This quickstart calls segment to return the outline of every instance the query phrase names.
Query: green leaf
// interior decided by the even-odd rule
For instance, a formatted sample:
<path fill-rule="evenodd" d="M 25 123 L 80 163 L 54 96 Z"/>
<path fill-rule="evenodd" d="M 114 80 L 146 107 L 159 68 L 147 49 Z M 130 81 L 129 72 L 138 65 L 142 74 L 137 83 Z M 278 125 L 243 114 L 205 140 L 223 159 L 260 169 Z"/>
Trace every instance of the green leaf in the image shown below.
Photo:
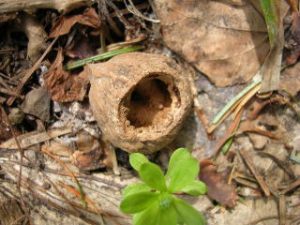
<path fill-rule="evenodd" d="M 159 212 L 159 207 L 158 203 L 156 204 L 154 204 L 150 207 L 144 211 L 134 215 L 133 220 L 133 225 L 161 225 L 157 223 Z"/>
<path fill-rule="evenodd" d="M 276 41 L 279 28 L 280 18 L 280 8 L 279 10 L 280 5 L 280 1 L 278 0 L 260 0 L 260 5 L 262 9 L 266 23 L 268 31 L 269 40 L 270 42 L 271 48 L 274 46 Z"/>
<path fill-rule="evenodd" d="M 141 193 L 137 193 L 126 196 L 122 201 L 120 205 L 120 209 L 125 213 L 135 213 L 140 212 L 151 206 L 154 203 L 159 201 L 159 195 L 158 193 L 150 192 L 139 192 Z"/>
<path fill-rule="evenodd" d="M 165 191 L 167 190 L 164 176 L 162 171 L 160 167 L 153 163 L 150 162 L 142 164 L 139 170 L 139 174 L 142 180 L 149 186 L 153 188 L 161 191 Z"/>
<path fill-rule="evenodd" d="M 200 212 L 199 212 L 190 205 L 188 204 L 184 201 L 180 199 L 176 198 L 174 200 L 174 205 L 178 215 L 180 217 L 179 220 L 184 222 L 185 224 L 186 225 L 203 225 L 205 224 L 205 220 Z"/>
<path fill-rule="evenodd" d="M 194 158 L 192 156 L 188 151 L 187 149 L 182 148 L 177 150 L 176 150 L 171 157 L 169 165 L 169 168 L 166 177 L 169 185 L 168 186 L 169 191 L 173 193 L 179 191 L 190 183 L 193 182 L 198 175 L 199 171 L 200 170 L 198 161 Z"/>
<path fill-rule="evenodd" d="M 123 198 L 127 197 L 129 195 L 141 192 L 145 192 L 149 191 L 150 193 L 151 189 L 147 184 L 143 183 L 133 183 L 135 184 L 131 184 L 127 186 L 127 187 L 123 189 L 122 194 L 123 194 Z"/>
<path fill-rule="evenodd" d="M 160 209 L 158 219 L 157 225 L 176 225 L 177 223 L 177 213 L 173 205 L 173 203 L 171 206 L 165 209 Z"/>
<path fill-rule="evenodd" d="M 205 184 L 206 183 L 204 183 L 200 181 L 196 180 L 186 186 L 182 189 L 183 192 L 193 196 L 197 196 L 205 194 L 207 192 L 207 188 Z"/>
<path fill-rule="evenodd" d="M 130 165 L 137 171 L 139 171 L 142 164 L 147 163 L 145 162 L 149 162 L 148 158 L 144 155 L 140 153 L 132 153 L 131 155 L 130 153 L 129 159 Z"/>

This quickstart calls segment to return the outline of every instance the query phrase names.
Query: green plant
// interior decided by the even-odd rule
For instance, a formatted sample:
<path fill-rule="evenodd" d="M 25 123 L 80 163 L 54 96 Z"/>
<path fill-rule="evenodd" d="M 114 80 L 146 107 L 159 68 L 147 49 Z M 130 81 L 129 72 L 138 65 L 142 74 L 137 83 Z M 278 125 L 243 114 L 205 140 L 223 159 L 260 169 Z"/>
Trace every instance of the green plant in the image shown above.
<path fill-rule="evenodd" d="M 197 179 L 200 169 L 198 161 L 194 158 L 192 156 L 188 150 L 184 148 L 178 148 L 172 155 L 169 162 L 168 170 L 165 176 L 159 166 L 151 162 L 142 154 L 138 153 L 134 153 L 130 155 L 130 164 L 138 173 L 143 182 L 129 185 L 123 190 L 123 198 L 119 208 L 125 213 L 133 215 L 133 225 L 175 225 L 179 224 L 192 225 L 200 225 L 205 224 L 204 217 L 199 212 L 186 202 L 176 196 L 176 194 L 185 193 L 193 196 L 197 196 L 206 193 L 206 185 Z"/>

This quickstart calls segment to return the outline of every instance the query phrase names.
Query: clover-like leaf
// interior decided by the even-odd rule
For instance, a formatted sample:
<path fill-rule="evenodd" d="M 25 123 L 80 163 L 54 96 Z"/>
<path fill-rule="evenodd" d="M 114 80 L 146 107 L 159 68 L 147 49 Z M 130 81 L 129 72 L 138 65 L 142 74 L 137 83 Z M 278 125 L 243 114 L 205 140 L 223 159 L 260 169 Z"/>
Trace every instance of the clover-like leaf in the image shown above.
<path fill-rule="evenodd" d="M 129 195 L 141 192 L 150 192 L 151 190 L 151 189 L 147 184 L 143 183 L 134 183 L 127 186 L 127 187 L 123 189 L 122 194 L 123 194 L 123 198 L 127 197 Z"/>
<path fill-rule="evenodd" d="M 140 153 L 132 153 L 131 155 L 130 153 L 129 159 L 130 165 L 137 171 L 139 171 L 142 164 L 147 163 L 145 162 L 149 162 L 148 158 L 144 155 Z"/>
<path fill-rule="evenodd" d="M 206 183 L 202 183 L 204 182 L 197 180 L 195 180 L 189 184 L 182 189 L 181 191 L 188 194 L 193 196 L 197 196 L 205 194 L 207 192 L 207 188 L 205 184 Z"/>
<path fill-rule="evenodd" d="M 149 186 L 153 188 L 161 191 L 165 191 L 167 190 L 164 176 L 162 171 L 160 167 L 153 163 L 149 162 L 142 164 L 139 170 L 139 174 L 142 180 Z"/>
<path fill-rule="evenodd" d="M 204 225 L 206 224 L 204 219 L 202 215 L 198 211 L 181 199 L 175 198 L 174 201 L 174 206 L 177 212 L 178 217 L 179 215 L 179 220 L 184 222 L 185 225 Z"/>
<path fill-rule="evenodd" d="M 140 193 L 131 194 L 125 197 L 122 201 L 120 205 L 121 210 L 125 213 L 137 213 L 142 211 L 154 204 L 154 203 L 159 201 L 159 194 L 154 192 L 138 192 Z"/>
<path fill-rule="evenodd" d="M 193 182 L 198 175 L 199 171 L 199 165 L 198 161 L 194 158 L 192 156 L 188 151 L 188 150 L 182 148 L 177 150 L 176 150 L 171 157 L 169 165 L 169 168 L 166 176 L 168 183 L 168 187 L 169 191 L 173 193 L 179 191 L 184 187 Z"/>
<path fill-rule="evenodd" d="M 133 225 L 158 225 L 157 221 L 158 219 L 159 210 L 159 206 L 158 202 L 156 203 L 155 203 L 145 210 L 139 213 L 134 215 L 133 220 Z"/>

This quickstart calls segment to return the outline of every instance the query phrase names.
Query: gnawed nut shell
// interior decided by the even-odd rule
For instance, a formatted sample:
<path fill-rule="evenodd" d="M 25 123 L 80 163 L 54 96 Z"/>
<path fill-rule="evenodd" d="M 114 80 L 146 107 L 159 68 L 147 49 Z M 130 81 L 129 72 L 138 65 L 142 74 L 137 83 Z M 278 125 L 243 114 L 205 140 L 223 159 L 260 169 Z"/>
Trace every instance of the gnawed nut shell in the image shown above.
<path fill-rule="evenodd" d="M 89 94 L 90 103 L 94 115 L 103 133 L 104 137 L 114 145 L 128 152 L 136 152 L 151 153 L 159 150 L 164 147 L 172 141 L 181 127 L 183 122 L 191 108 L 192 102 L 192 97 L 188 75 L 177 63 L 167 57 L 155 54 L 141 53 L 129 53 L 117 56 L 107 62 L 87 65 L 86 69 L 90 75 L 91 87 Z"/>

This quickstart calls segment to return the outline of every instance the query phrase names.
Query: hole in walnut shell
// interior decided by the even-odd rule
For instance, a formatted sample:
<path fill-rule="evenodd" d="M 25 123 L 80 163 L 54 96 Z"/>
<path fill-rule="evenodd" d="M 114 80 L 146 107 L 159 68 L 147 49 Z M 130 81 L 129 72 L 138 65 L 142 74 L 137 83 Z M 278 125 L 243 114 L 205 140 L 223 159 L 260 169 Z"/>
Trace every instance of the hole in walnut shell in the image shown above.
<path fill-rule="evenodd" d="M 178 89 L 174 85 L 170 78 L 168 76 L 158 75 L 152 75 L 142 79 L 130 92 L 126 98 L 127 99 L 124 105 L 126 110 L 126 120 L 129 121 L 130 125 L 136 128 L 147 127 L 155 125 L 161 124 L 167 119 L 168 115 L 171 111 L 174 101 L 178 103 L 179 99 Z"/>

